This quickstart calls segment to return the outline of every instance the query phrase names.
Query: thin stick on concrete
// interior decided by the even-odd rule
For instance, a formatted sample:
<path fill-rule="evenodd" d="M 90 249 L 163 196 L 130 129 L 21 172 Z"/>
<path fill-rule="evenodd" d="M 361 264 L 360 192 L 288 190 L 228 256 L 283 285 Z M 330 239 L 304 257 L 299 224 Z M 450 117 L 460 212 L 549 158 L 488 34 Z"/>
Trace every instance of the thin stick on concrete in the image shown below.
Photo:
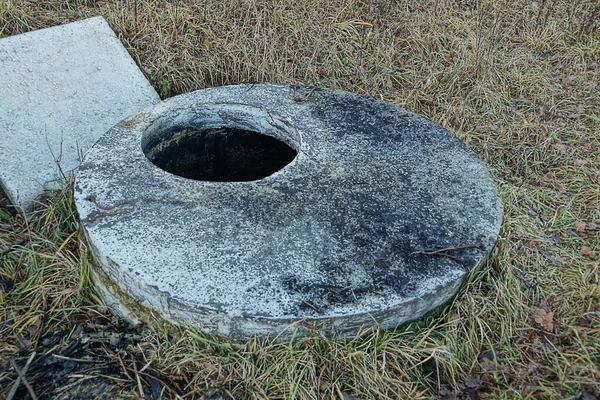
<path fill-rule="evenodd" d="M 434 250 L 424 250 L 418 253 L 424 255 L 443 257 L 449 258 L 458 261 L 458 258 L 447 253 L 449 252 L 470 249 L 479 249 L 482 247 L 479 245 L 460 245 L 458 246 L 445 248 Z"/>
<path fill-rule="evenodd" d="M 304 102 L 310 98 L 315 90 L 316 90 L 316 87 L 310 89 L 309 91 L 304 97 L 300 98 L 297 97 L 297 90 L 296 85 L 294 85 L 293 94 L 293 101 L 299 103 Z"/>

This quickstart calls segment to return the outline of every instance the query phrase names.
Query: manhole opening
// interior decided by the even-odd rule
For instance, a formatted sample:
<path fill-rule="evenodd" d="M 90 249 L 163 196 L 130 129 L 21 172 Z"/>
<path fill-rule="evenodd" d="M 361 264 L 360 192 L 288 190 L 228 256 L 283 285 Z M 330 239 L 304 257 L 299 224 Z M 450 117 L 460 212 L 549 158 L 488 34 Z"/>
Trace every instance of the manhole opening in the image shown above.
<path fill-rule="evenodd" d="M 271 136 L 248 130 L 226 127 L 204 129 L 188 128 L 179 128 L 165 134 L 161 135 L 164 139 L 144 146 L 144 152 L 147 158 L 156 166 L 168 172 L 182 177 L 196 180 L 228 182 L 239 181 L 252 181 L 264 178 L 280 170 L 292 161 L 298 153 L 287 144 Z"/>

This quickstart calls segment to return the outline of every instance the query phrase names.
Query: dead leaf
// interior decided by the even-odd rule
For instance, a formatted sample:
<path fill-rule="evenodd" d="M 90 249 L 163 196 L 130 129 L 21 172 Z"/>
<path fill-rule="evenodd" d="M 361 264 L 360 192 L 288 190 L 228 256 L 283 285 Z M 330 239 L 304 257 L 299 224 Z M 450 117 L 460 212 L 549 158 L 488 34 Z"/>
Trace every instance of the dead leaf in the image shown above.
<path fill-rule="evenodd" d="M 209 40 L 208 38 L 204 38 L 202 45 L 203 50 L 208 51 L 211 45 L 214 41 Z"/>
<path fill-rule="evenodd" d="M 579 116 L 583 115 L 585 111 L 585 107 L 583 105 L 579 105 L 573 110 L 573 114 L 580 115 L 576 118 L 579 118 Z"/>
<path fill-rule="evenodd" d="M 532 342 L 534 337 L 534 333 L 533 331 L 529 331 L 526 336 L 525 340 L 530 343 Z"/>
<path fill-rule="evenodd" d="M 540 243 L 534 240 L 529 240 L 523 244 L 523 247 L 528 248 L 526 249 L 532 250 L 536 249 L 539 245 Z"/>
<path fill-rule="evenodd" d="M 219 369 L 219 365 L 213 362 L 207 362 L 209 361 L 205 362 L 204 361 L 203 365 L 205 372 L 207 375 L 211 375 L 214 373 L 218 373 Z"/>
<path fill-rule="evenodd" d="M 541 117 L 543 117 L 547 115 L 549 110 L 547 106 L 541 104 L 537 106 L 536 109 L 537 114 Z"/>
<path fill-rule="evenodd" d="M 570 76 L 568 77 L 563 77 L 562 80 L 563 85 L 567 88 L 571 88 L 573 85 L 575 78 L 574 76 Z"/>
<path fill-rule="evenodd" d="M 576 108 L 562 112 L 558 112 L 554 115 L 559 118 L 568 119 L 578 119 L 582 117 L 585 110 L 583 106 L 578 106 Z"/>
<path fill-rule="evenodd" d="M 319 382 L 319 391 L 322 392 L 326 392 L 330 390 L 332 385 L 331 384 L 329 381 L 323 380 L 321 379 Z"/>
<path fill-rule="evenodd" d="M 480 360 L 480 364 L 483 370 L 488 371 L 493 371 L 497 369 L 497 367 L 495 361 L 494 361 L 489 358 L 485 357 Z"/>
<path fill-rule="evenodd" d="M 552 187 L 560 193 L 565 195 L 567 194 L 567 190 L 560 184 L 556 182 L 553 182 L 552 185 Z"/>
<path fill-rule="evenodd" d="M 447 388 L 442 388 L 438 393 L 441 399 L 446 400 L 459 400 L 459 397 L 458 397 L 461 392 Z"/>
<path fill-rule="evenodd" d="M 567 230 L 561 229 L 561 233 L 562 231 L 564 235 L 568 237 L 579 237 L 579 235 L 573 231 L 571 230 Z"/>
<path fill-rule="evenodd" d="M 561 143 L 556 143 L 551 146 L 553 147 L 559 151 L 560 153 L 564 154 L 568 153 L 570 147 L 568 145 Z"/>
<path fill-rule="evenodd" d="M 555 234 L 552 235 L 550 239 L 553 244 L 558 245 L 562 244 L 563 239 L 562 238 L 561 236 L 555 233 Z"/>
<path fill-rule="evenodd" d="M 554 332 L 554 323 L 553 319 L 554 313 L 551 311 L 547 311 L 542 308 L 533 308 L 533 318 L 536 323 L 545 330 L 549 332 Z"/>
<path fill-rule="evenodd" d="M 591 248 L 590 248 L 586 246 L 582 246 L 581 249 L 581 254 L 586 257 L 591 259 L 594 260 L 596 259 L 595 255 Z"/>
<path fill-rule="evenodd" d="M 597 370 L 595 374 L 595 378 L 598 380 L 600 380 L 600 370 Z"/>
<path fill-rule="evenodd" d="M 492 383 L 494 382 L 494 378 L 488 373 L 486 372 L 481 375 L 481 379 L 483 383 Z"/>
<path fill-rule="evenodd" d="M 573 165 L 578 166 L 586 166 L 590 164 L 591 163 L 587 160 L 583 159 L 578 159 L 573 161 Z"/>
<path fill-rule="evenodd" d="M 482 383 L 481 378 L 478 376 L 474 376 L 466 382 L 465 382 L 464 386 L 465 386 L 470 389 L 476 389 L 480 387 Z"/>
<path fill-rule="evenodd" d="M 448 315 L 448 322 L 452 325 L 456 327 L 460 324 L 461 320 L 460 316 L 459 315 L 455 310 Z"/>
<path fill-rule="evenodd" d="M 575 230 L 578 234 L 583 235 L 585 235 L 586 231 L 587 224 L 584 222 L 580 221 L 576 221 L 575 224 Z"/>
<path fill-rule="evenodd" d="M 593 152 L 594 149 L 593 144 L 591 141 L 587 140 L 584 139 L 584 143 L 582 147 L 582 148 L 584 152 L 589 153 Z"/>
<path fill-rule="evenodd" d="M 451 63 L 455 61 L 457 57 L 457 55 L 456 51 L 452 50 L 452 51 L 445 53 L 444 56 L 445 60 L 449 63 Z"/>
<path fill-rule="evenodd" d="M 558 266 L 562 266 L 565 264 L 561 257 L 554 256 L 544 250 L 539 249 L 540 254 L 545 258 L 550 261 L 555 265 Z"/>
<path fill-rule="evenodd" d="M 32 350 L 32 342 L 20 334 L 18 334 L 17 333 L 16 338 L 19 342 L 20 351 L 21 350 Z"/>

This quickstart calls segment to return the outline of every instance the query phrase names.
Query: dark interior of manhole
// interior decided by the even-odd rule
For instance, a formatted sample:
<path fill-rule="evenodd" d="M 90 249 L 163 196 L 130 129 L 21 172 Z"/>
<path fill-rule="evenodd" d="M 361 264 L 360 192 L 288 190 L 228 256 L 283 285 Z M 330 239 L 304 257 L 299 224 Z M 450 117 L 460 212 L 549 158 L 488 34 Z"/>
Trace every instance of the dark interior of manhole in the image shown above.
<path fill-rule="evenodd" d="M 297 152 L 285 143 L 271 136 L 252 131 L 225 127 L 205 129 L 182 129 L 168 133 L 166 139 L 154 144 L 150 144 L 144 149 L 146 156 L 153 164 L 166 171 L 179 176 L 195 180 L 227 182 L 238 181 L 252 181 L 264 178 L 283 168 L 295 158 Z"/>

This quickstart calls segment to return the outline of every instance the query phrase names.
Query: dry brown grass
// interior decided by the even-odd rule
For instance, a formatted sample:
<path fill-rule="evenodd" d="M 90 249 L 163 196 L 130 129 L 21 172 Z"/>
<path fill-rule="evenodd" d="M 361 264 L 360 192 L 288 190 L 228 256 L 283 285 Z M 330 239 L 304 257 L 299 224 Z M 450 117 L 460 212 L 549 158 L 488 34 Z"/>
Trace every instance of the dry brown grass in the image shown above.
<path fill-rule="evenodd" d="M 474 276 L 461 295 L 442 313 L 396 332 L 367 333 L 347 343 L 312 337 L 293 345 L 251 342 L 235 346 L 188 329 L 147 328 L 142 339 L 126 348 L 133 359 L 150 361 L 156 373 L 169 381 L 165 399 L 178 395 L 244 398 L 481 398 L 597 398 L 600 393 L 600 229 L 600 3 L 595 0 L 569 1 L 412 0 L 346 1 L 287 0 L 125 1 L 32 1 L 0 0 L 0 37 L 98 15 L 104 15 L 162 97 L 205 87 L 242 82 L 296 82 L 339 88 L 374 96 L 420 112 L 453 131 L 486 161 L 497 177 L 506 212 L 500 239 L 487 266 Z M 64 343 L 74 340 L 68 333 L 85 322 L 97 303 L 86 277 L 88 255 L 83 242 L 77 240 L 77 224 L 67 191 L 61 194 L 37 217 L 28 223 L 0 212 L 0 249 L 22 242 L 0 257 L 2 278 L 16 281 L 13 291 L 0 291 L 0 353 L 5 361 L 15 356 L 22 366 L 37 332 L 67 332 Z M 123 378 L 123 395 L 139 393 L 137 382 Z M 15 378 L 5 370 L 0 379 Z"/>

